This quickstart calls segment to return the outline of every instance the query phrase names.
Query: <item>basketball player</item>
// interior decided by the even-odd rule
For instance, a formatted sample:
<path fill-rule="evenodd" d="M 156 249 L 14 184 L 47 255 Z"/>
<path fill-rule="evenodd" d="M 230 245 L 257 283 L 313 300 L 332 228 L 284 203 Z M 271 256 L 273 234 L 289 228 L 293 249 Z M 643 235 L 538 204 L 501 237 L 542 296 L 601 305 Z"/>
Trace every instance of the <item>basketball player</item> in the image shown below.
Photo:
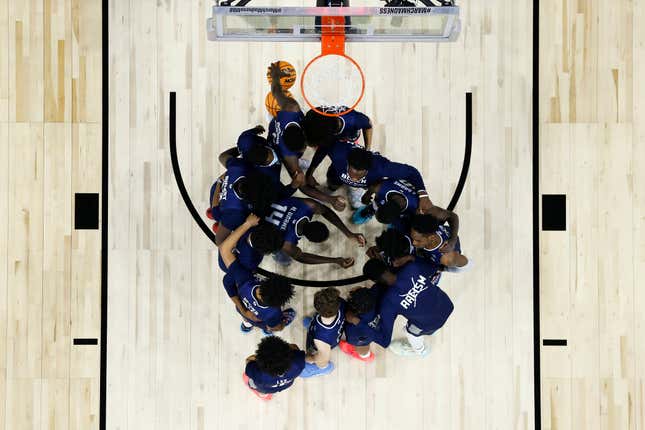
<path fill-rule="evenodd" d="M 397 355 L 414 356 L 426 356 L 429 352 L 429 347 L 426 347 L 422 336 L 431 335 L 443 326 L 452 312 L 454 307 L 448 295 L 437 286 L 441 275 L 437 272 L 438 266 L 430 261 L 417 258 L 406 264 L 395 274 L 388 267 L 386 263 L 378 259 L 371 259 L 364 265 L 363 270 L 364 275 L 375 282 L 383 283 L 388 286 L 380 302 L 379 311 L 381 318 L 380 333 L 374 341 L 385 348 L 390 347 Z M 407 340 L 401 339 L 392 341 L 392 332 L 397 315 L 401 315 L 407 319 L 405 330 Z"/>
<path fill-rule="evenodd" d="M 386 178 L 405 179 L 412 185 L 419 198 L 419 205 L 418 210 L 423 213 L 427 212 L 433 205 L 429 198 L 422 178 L 417 169 L 409 165 L 393 162 L 380 155 L 355 146 L 346 142 L 335 142 L 329 149 L 327 154 L 331 160 L 331 165 L 327 172 L 327 187 L 333 191 L 344 184 L 350 186 L 350 205 L 355 209 L 361 206 L 361 198 L 366 188 Z M 312 163 L 307 172 L 307 176 L 311 176 L 324 157 L 325 150 L 319 148 L 314 156 Z"/>
<path fill-rule="evenodd" d="M 206 217 L 214 221 L 212 228 L 213 232 L 217 233 L 219 225 L 219 221 L 221 217 L 221 213 L 219 207 L 219 203 L 221 191 L 223 180 L 227 173 L 221 175 L 211 187 L 209 196 L 210 206 L 206 211 Z"/>
<path fill-rule="evenodd" d="M 349 239 L 355 242 L 360 246 L 365 246 L 366 240 L 362 234 L 351 232 L 334 211 L 327 207 L 311 199 L 305 199 L 293 197 L 289 197 L 271 205 L 272 210 L 264 219 L 273 224 L 283 233 L 284 241 L 282 252 L 273 256 L 279 264 L 286 265 L 290 264 L 291 258 L 305 264 L 321 264 L 332 263 L 344 268 L 351 267 L 354 263 L 354 258 L 330 257 L 307 253 L 297 246 L 300 238 L 305 237 L 311 242 L 318 243 L 325 241 L 329 236 L 329 231 L 326 225 L 318 221 L 312 221 L 313 215 L 320 215 L 336 227 Z"/>
<path fill-rule="evenodd" d="M 307 363 L 301 375 L 304 378 L 327 374 L 333 371 L 335 365 L 330 361 L 331 355 L 331 350 L 338 345 L 343 331 L 345 316 L 345 301 L 341 298 L 338 290 L 334 288 L 326 288 L 314 294 L 314 306 L 316 313 L 311 317 L 303 318 L 303 325 L 308 328 L 306 343 L 307 355 L 305 359 Z"/>
<path fill-rule="evenodd" d="M 410 217 L 417 212 L 419 201 L 419 197 L 413 185 L 406 180 L 402 179 L 390 179 L 389 178 L 369 186 L 367 190 L 362 197 L 362 203 L 366 205 L 355 211 L 352 217 L 352 223 L 359 225 L 369 221 L 375 214 L 377 220 L 381 223 L 389 225 L 406 233 L 409 232 L 409 227 Z"/>
<path fill-rule="evenodd" d="M 412 218 L 411 227 L 411 236 L 413 244 L 416 248 L 416 255 L 429 260 L 435 264 L 441 265 L 440 269 L 449 272 L 462 272 L 468 269 L 469 263 L 469 259 L 461 253 L 460 241 L 457 234 L 458 228 L 458 217 L 456 223 L 445 225 L 444 222 L 449 220 L 446 218 L 438 218 L 429 214 L 417 214 Z"/>
<path fill-rule="evenodd" d="M 366 115 L 358 111 L 354 110 L 342 115 L 329 117 L 322 115 L 312 109 L 307 112 L 303 123 L 308 145 L 325 147 L 336 141 L 349 142 L 357 146 L 362 132 L 365 149 L 370 150 L 372 139 L 372 124 L 370 118 Z M 342 106 L 338 108 L 338 112 L 343 112 L 349 108 Z M 318 110 L 324 110 L 320 106 Z"/>
<path fill-rule="evenodd" d="M 389 267 L 395 271 L 409 260 L 408 259 L 414 256 L 415 249 L 412 243 L 412 239 L 399 230 L 393 228 L 389 228 L 376 237 L 375 241 L 376 245 L 368 249 L 367 255 L 371 258 L 378 258 L 386 262 Z"/>
<path fill-rule="evenodd" d="M 274 393 L 283 391 L 292 386 L 295 380 L 301 373 L 305 366 L 305 353 L 295 344 L 290 344 L 276 336 L 267 336 L 261 340 L 254 355 L 249 356 L 246 360 L 246 364 L 243 376 L 244 383 L 262 400 L 271 400 Z"/>
<path fill-rule="evenodd" d="M 370 345 L 377 335 L 380 328 L 380 316 L 377 312 L 377 305 L 385 289 L 382 285 L 374 284 L 370 287 L 361 287 L 351 290 L 347 299 L 344 330 L 345 336 L 345 340 L 341 340 L 339 344 L 340 349 L 345 353 L 361 361 L 368 362 L 372 362 L 375 358 L 374 354 L 370 351 Z"/>
<path fill-rule="evenodd" d="M 272 332 L 279 331 L 292 322 L 296 312 L 292 309 L 281 310 L 283 306 L 293 297 L 294 289 L 284 278 L 276 276 L 261 280 L 255 277 L 252 271 L 242 265 L 233 251 L 241 237 L 251 228 L 258 225 L 261 220 L 256 215 L 250 214 L 242 225 L 229 235 L 219 248 L 222 262 L 228 273 L 234 279 L 237 289 L 236 293 L 227 289 L 227 294 L 231 297 L 243 318 L 241 325 L 242 332 L 250 332 L 254 326 L 263 329 L 266 335 Z"/>

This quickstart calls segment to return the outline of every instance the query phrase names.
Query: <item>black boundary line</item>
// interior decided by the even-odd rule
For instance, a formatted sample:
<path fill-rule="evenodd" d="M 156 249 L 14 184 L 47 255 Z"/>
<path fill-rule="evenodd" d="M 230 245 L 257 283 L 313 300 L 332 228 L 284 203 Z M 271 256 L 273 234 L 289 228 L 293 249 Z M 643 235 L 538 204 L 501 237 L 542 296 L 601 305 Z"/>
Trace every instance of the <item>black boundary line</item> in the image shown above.
<path fill-rule="evenodd" d="M 98 339 L 96 338 L 74 338 L 73 341 L 73 345 L 98 345 Z"/>
<path fill-rule="evenodd" d="M 101 316 L 100 339 L 100 375 L 99 424 L 99 430 L 106 430 L 106 401 L 107 383 L 106 379 L 107 357 L 107 320 L 108 298 L 108 210 L 109 168 L 109 72 L 109 46 L 108 27 L 109 23 L 108 16 L 109 12 L 108 5 L 108 0 L 102 0 L 102 129 L 102 179 L 101 202 Z"/>
<path fill-rule="evenodd" d="M 539 51 L 540 29 L 539 0 L 533 0 L 533 63 L 532 120 L 532 181 L 533 203 L 533 312 L 534 376 L 534 398 L 535 430 L 541 430 L 541 384 L 540 361 L 540 305 L 539 242 L 539 207 L 540 203 L 539 176 Z"/>
<path fill-rule="evenodd" d="M 177 183 L 178 188 L 186 206 L 194 220 L 207 237 L 215 244 L 215 235 L 202 219 L 192 202 L 185 186 L 179 165 L 176 144 L 176 92 L 170 92 L 169 121 L 169 147 L 173 173 Z M 464 160 L 459 181 L 450 203 L 449 210 L 452 210 L 456 204 L 462 192 L 467 177 L 470 161 L 472 142 L 472 93 L 466 93 L 466 145 Z M 287 280 L 294 285 L 306 287 L 319 287 L 342 286 L 354 284 L 364 281 L 367 278 L 363 276 L 357 276 L 350 278 L 326 281 L 306 280 L 286 277 Z M 267 271 L 259 267 L 257 272 L 264 276 L 276 276 L 271 272 Z"/>
<path fill-rule="evenodd" d="M 542 344 L 545 346 L 567 346 L 568 342 L 567 343 L 567 339 L 543 339 Z"/>

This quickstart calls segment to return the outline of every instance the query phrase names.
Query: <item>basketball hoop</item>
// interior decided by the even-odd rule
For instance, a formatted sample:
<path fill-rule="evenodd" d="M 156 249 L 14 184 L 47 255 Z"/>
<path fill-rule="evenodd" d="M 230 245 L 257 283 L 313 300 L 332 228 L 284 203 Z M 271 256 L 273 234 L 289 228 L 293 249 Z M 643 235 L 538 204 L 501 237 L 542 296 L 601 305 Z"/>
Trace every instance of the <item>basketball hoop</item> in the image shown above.
<path fill-rule="evenodd" d="M 321 18 L 321 54 L 310 60 L 303 70 L 301 78 L 301 89 L 303 97 L 311 109 L 324 116 L 339 116 L 351 112 L 358 104 L 364 95 L 365 81 L 363 71 L 356 61 L 345 53 L 345 18 L 341 16 L 327 16 Z M 340 105 L 347 108 L 343 110 L 339 109 Z"/>

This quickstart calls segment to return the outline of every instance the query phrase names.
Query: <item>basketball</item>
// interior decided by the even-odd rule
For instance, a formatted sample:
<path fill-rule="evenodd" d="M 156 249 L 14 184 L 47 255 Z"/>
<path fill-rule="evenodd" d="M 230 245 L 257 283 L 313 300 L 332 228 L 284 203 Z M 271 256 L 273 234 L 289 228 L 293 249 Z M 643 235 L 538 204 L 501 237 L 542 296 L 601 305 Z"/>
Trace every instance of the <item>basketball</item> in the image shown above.
<path fill-rule="evenodd" d="M 276 117 L 277 113 L 280 111 L 280 107 L 277 101 L 270 91 L 265 98 L 265 107 L 268 112 L 272 117 Z M 292 94 L 288 91 L 285 91 L 285 95 L 291 98 L 293 98 Z"/>
<path fill-rule="evenodd" d="M 284 73 L 286 73 L 286 76 L 281 77 L 280 81 L 282 89 L 286 90 L 292 87 L 295 83 L 297 78 L 297 74 L 295 69 L 289 62 L 283 61 L 279 61 L 280 70 Z M 270 86 L 272 83 L 272 79 L 270 75 L 270 71 L 268 68 L 267 73 L 267 79 Z"/>

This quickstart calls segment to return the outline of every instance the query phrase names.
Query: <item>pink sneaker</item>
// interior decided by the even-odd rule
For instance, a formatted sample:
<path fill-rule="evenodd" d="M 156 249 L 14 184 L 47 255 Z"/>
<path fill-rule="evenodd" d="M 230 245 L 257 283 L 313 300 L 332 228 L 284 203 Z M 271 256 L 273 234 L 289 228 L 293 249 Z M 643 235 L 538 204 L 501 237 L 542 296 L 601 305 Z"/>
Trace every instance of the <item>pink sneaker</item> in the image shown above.
<path fill-rule="evenodd" d="M 345 353 L 361 361 L 368 363 L 374 361 L 375 357 L 374 353 L 370 351 L 369 356 L 367 357 L 363 357 L 356 351 L 354 346 L 350 344 L 345 341 L 341 340 L 339 344 L 339 348 Z"/>
<path fill-rule="evenodd" d="M 262 400 L 267 401 L 271 400 L 272 398 L 272 394 L 270 393 L 261 393 L 254 389 L 250 387 L 249 382 L 249 378 L 244 372 L 242 376 L 245 384 L 256 396 Z"/>

